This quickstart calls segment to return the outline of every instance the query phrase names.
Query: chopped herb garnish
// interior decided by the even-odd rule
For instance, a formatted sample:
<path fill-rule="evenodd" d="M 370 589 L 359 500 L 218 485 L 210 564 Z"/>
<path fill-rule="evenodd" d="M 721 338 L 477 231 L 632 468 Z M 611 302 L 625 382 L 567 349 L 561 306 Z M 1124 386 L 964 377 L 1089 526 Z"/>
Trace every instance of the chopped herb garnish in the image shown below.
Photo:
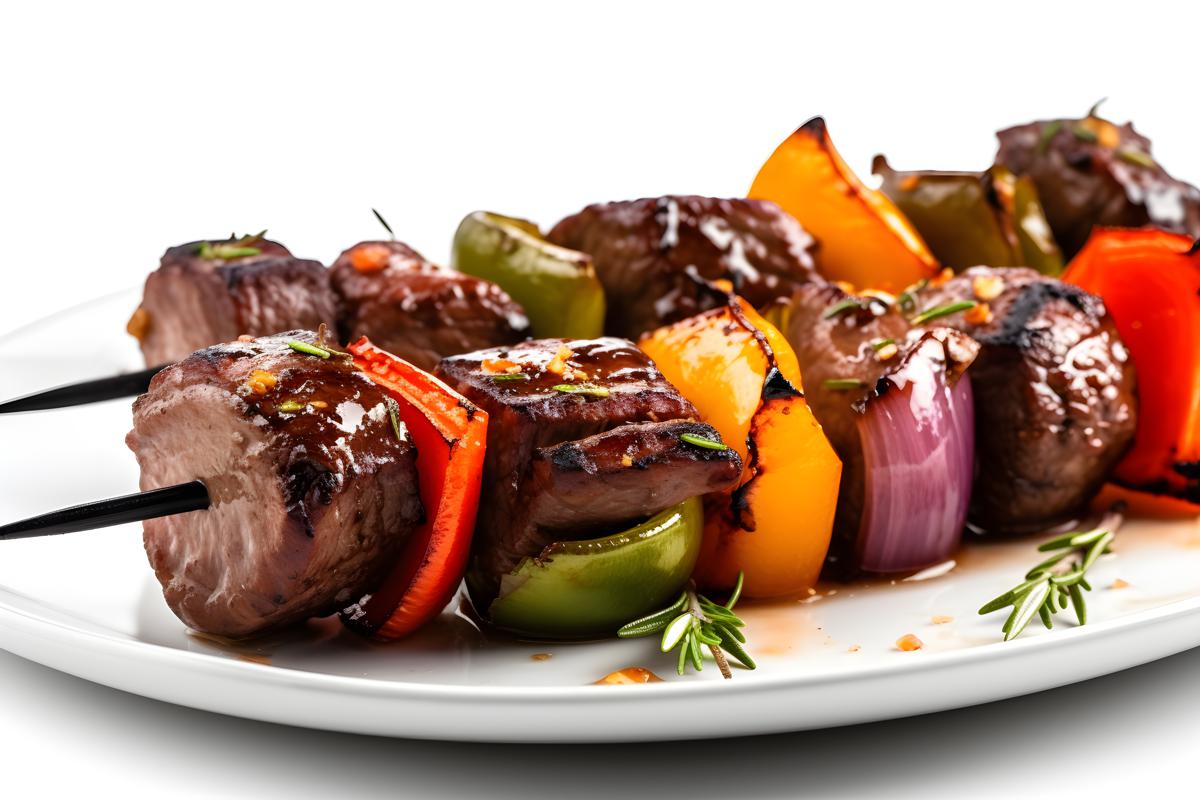
<path fill-rule="evenodd" d="M 589 383 L 580 383 L 578 384 L 559 384 L 552 387 L 553 390 L 566 393 L 581 394 L 602 398 L 610 395 L 610 390 L 604 387 Z"/>
<path fill-rule="evenodd" d="M 389 396 L 385 396 L 385 400 L 391 425 L 397 440 L 404 441 L 404 438 L 399 417 L 399 406 L 396 400 Z"/>
<path fill-rule="evenodd" d="M 903 312 L 910 312 L 916 309 L 916 305 L 917 295 L 927 287 L 929 280 L 924 278 L 906 288 L 897 298 L 897 303 Z"/>
<path fill-rule="evenodd" d="M 962 300 L 953 302 L 925 310 L 915 316 L 910 320 L 913 325 L 921 325 L 936 319 L 974 308 L 978 305 L 977 301 L 969 300 Z"/>
<path fill-rule="evenodd" d="M 728 446 L 721 442 L 710 439 L 699 435 L 688 433 L 684 433 L 679 436 L 680 440 L 686 443 L 709 450 L 724 451 L 728 449 Z"/>
<path fill-rule="evenodd" d="M 642 637 L 661 633 L 660 649 L 666 653 L 678 648 L 677 673 L 683 675 L 689 663 L 697 672 L 703 669 L 702 647 L 708 647 L 724 679 L 733 678 L 726 653 L 752 671 L 757 666 L 745 649 L 746 638 L 740 629 L 746 624 L 732 610 L 740 596 L 744 576 L 740 573 L 728 602 L 721 605 L 696 592 L 694 586 L 689 586 L 671 606 L 627 624 L 617 632 L 620 638 Z"/>
<path fill-rule="evenodd" d="M 823 385 L 826 389 L 835 390 L 847 390 L 861 387 L 866 384 L 861 380 L 853 378 L 839 378 L 837 379 L 827 379 L 823 381 Z"/>
<path fill-rule="evenodd" d="M 522 372 L 518 372 L 516 373 L 504 373 L 492 375 L 490 376 L 493 381 L 503 382 L 514 381 L 525 381 L 530 379 L 528 375 Z"/>
<path fill-rule="evenodd" d="M 260 248 L 245 246 L 240 246 L 236 244 L 220 244 L 214 245 L 209 242 L 203 242 L 198 246 L 197 253 L 200 258 L 208 260 L 230 260 L 258 255 L 262 252 Z"/>
<path fill-rule="evenodd" d="M 284 413 L 296 413 L 302 410 L 306 407 L 306 404 L 295 400 L 286 400 L 276 405 L 277 410 Z"/>
<path fill-rule="evenodd" d="M 1037 550 L 1044 552 L 1059 551 L 1028 572 L 1021 583 L 981 607 L 978 614 L 985 615 L 1011 606 L 1012 610 L 1002 628 L 1005 641 L 1016 638 L 1035 617 L 1039 616 L 1047 630 L 1053 627 L 1052 615 L 1072 605 L 1079 625 L 1087 624 L 1087 615 L 1083 592 L 1092 590 L 1085 573 L 1107 551 L 1124 517 L 1118 504 L 1101 522 L 1099 527 L 1090 531 L 1069 533 L 1043 543 Z M 1066 562 L 1074 554 L 1078 559 Z"/>
<path fill-rule="evenodd" d="M 1044 154 L 1050 142 L 1058 132 L 1062 129 L 1063 125 L 1062 120 L 1056 120 L 1048 123 L 1043 126 L 1039 137 L 1037 148 L 1037 153 Z"/>
<path fill-rule="evenodd" d="M 297 340 L 290 340 L 286 343 L 290 348 L 298 352 L 318 357 L 324 359 L 329 359 L 332 353 L 330 350 Z"/>
<path fill-rule="evenodd" d="M 829 319 L 847 311 L 853 309 L 859 309 L 863 306 L 861 300 L 857 298 L 848 298 L 829 307 L 822 315 L 822 319 Z"/>
<path fill-rule="evenodd" d="M 1071 132 L 1079 140 L 1090 143 L 1096 143 L 1099 139 L 1098 135 L 1090 129 L 1081 125 L 1072 126 Z"/>
<path fill-rule="evenodd" d="M 1148 168 L 1154 168 L 1157 166 L 1152 157 L 1142 151 L 1130 148 L 1123 148 L 1116 151 L 1116 156 L 1125 161 L 1140 166 Z"/>
<path fill-rule="evenodd" d="M 387 232 L 393 241 L 396 239 L 393 229 L 376 209 L 372 208 L 371 211 L 379 222 Z"/>
<path fill-rule="evenodd" d="M 895 344 L 895 339 L 891 338 L 881 338 L 871 342 L 871 347 L 877 352 L 886 347 Z"/>

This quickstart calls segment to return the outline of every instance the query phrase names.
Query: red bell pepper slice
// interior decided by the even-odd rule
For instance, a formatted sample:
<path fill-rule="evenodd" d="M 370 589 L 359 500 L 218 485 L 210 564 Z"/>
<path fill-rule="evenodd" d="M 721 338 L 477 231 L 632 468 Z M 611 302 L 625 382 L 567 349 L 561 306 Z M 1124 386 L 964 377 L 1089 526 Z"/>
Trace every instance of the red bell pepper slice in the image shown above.
<path fill-rule="evenodd" d="M 343 622 L 352 629 L 388 641 L 411 633 L 439 614 L 455 593 L 464 574 L 475 523 L 485 451 L 488 416 L 441 381 L 409 363 L 372 345 L 364 336 L 348 348 L 357 366 L 398 403 L 400 418 L 416 445 L 420 495 L 427 515 L 380 588 L 341 615 Z"/>
<path fill-rule="evenodd" d="M 1189 237 L 1156 229 L 1097 229 L 1069 265 L 1062 279 L 1102 297 L 1131 356 L 1137 373 L 1139 403 L 1138 422 L 1133 446 L 1114 470 L 1114 481 L 1127 487 L 1171 496 L 1200 505 L 1200 250 Z"/>

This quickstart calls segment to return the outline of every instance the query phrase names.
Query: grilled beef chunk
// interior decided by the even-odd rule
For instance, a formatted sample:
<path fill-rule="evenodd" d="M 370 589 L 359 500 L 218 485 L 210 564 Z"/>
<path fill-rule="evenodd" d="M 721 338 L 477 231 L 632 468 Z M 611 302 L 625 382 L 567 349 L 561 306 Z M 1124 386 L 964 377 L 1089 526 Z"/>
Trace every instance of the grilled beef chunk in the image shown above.
<path fill-rule="evenodd" d="M 1018 175 L 1030 175 L 1034 181 L 1050 227 L 1065 256 L 1069 258 L 1081 249 L 1094 225 L 1136 227 L 1150 224 L 1172 231 L 1200 237 L 1200 190 L 1171 176 L 1150 157 L 1151 141 L 1136 132 L 1130 123 L 1119 126 L 1093 115 L 1083 119 L 1043 121 L 1014 127 L 998 132 L 1000 145 L 995 161 Z"/>
<path fill-rule="evenodd" d="M 975 400 L 978 467 L 970 514 L 972 525 L 985 532 L 1016 532 L 1040 529 L 1071 518 L 1092 497 L 1131 442 L 1136 423 L 1134 367 L 1100 298 L 1026 268 L 974 267 L 943 284 L 923 292 L 920 301 L 924 309 L 967 298 L 987 301 L 986 313 L 954 314 L 937 321 L 971 335 L 982 347 L 970 374 Z"/>
<path fill-rule="evenodd" d="M 861 525 L 866 485 L 863 444 L 860 438 L 859 419 L 870 399 L 881 386 L 906 382 L 904 376 L 914 359 L 938 357 L 937 369 L 949 371 L 955 380 L 974 361 L 979 346 L 966 335 L 944 328 L 914 329 L 897 306 L 868 296 L 856 298 L 834 285 L 813 283 L 797 288 L 793 294 L 768 309 L 795 351 L 801 369 L 805 398 L 843 464 L 830 558 L 831 567 L 842 577 L 850 576 Z M 859 386 L 845 388 L 836 381 L 858 380 Z M 942 346 L 938 348 L 926 347 L 930 335 Z"/>
<path fill-rule="evenodd" d="M 195 242 L 171 248 L 163 256 L 159 266 L 146 280 L 142 302 L 129 322 L 129 330 L 139 341 L 148 367 L 178 361 L 199 348 L 232 340 L 240 335 L 261 336 L 295 328 L 313 329 L 336 323 L 336 301 L 329 284 L 327 271 L 319 262 L 294 258 L 281 244 L 253 237 L 219 242 Z"/>
<path fill-rule="evenodd" d="M 422 515 L 412 441 L 395 435 L 382 392 L 344 358 L 322 359 L 291 350 L 287 340 L 317 341 L 313 333 L 294 331 L 280 335 L 207 348 L 160 372 L 134 406 L 134 428 L 126 439 L 141 467 L 142 491 L 198 479 L 206 484 L 212 503 L 206 510 L 145 521 L 144 545 L 170 608 L 189 626 L 207 633 L 234 638 L 254 635 L 285 624 L 331 613 L 375 588 L 394 562 L 408 534 Z"/>
<path fill-rule="evenodd" d="M 717 431 L 695 421 L 697 410 L 670 385 L 641 351 L 624 339 L 604 338 L 592 340 L 540 340 L 448 358 L 439 365 L 438 374 L 453 387 L 489 414 L 488 445 L 474 550 L 468 578 L 473 600 L 484 613 L 501 589 L 501 579 L 525 557 L 538 555 L 550 542 L 586 538 L 616 531 L 690 497 L 730 488 L 741 474 L 741 461 L 734 450 L 707 450 L 682 443 L 678 436 L 689 431 L 719 441 Z"/>
<path fill-rule="evenodd" d="M 635 338 L 648 331 L 719 305 L 723 301 L 705 288 L 705 281 L 728 280 L 735 291 L 757 307 L 791 292 L 796 285 L 816 279 L 810 252 L 814 240 L 795 220 L 770 201 L 710 198 L 695 196 L 668 196 L 593 205 L 559 222 L 547 235 L 552 242 L 591 254 L 607 297 L 606 333 Z"/>
<path fill-rule="evenodd" d="M 342 337 L 348 341 L 366 335 L 378 346 L 425 369 L 433 369 L 442 357 L 520 341 L 527 336 L 529 324 L 523 309 L 498 286 L 487 281 L 433 265 L 405 244 L 392 241 L 363 242 L 343 252 L 332 267 L 331 282 L 342 303 Z"/>

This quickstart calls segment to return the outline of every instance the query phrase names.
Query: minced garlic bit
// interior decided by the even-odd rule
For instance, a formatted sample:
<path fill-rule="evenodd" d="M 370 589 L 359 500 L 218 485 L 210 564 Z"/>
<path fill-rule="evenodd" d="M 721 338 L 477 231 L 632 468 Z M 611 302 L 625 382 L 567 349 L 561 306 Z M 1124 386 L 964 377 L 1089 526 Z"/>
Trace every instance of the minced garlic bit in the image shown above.
<path fill-rule="evenodd" d="M 916 636 L 910 633 L 902 636 L 896 640 L 895 644 L 898 649 L 902 651 L 909 652 L 919 650 L 923 647 L 923 642 Z"/>
<path fill-rule="evenodd" d="M 936 615 L 931 618 L 932 625 L 942 625 L 950 623 L 954 621 L 954 617 L 945 615 Z"/>
<path fill-rule="evenodd" d="M 1131 585 L 1126 581 L 1117 577 L 1112 583 L 1110 587 L 1112 589 L 1124 589 L 1129 587 Z"/>
<path fill-rule="evenodd" d="M 973 278 L 972 283 L 973 293 L 978 300 L 985 301 L 990 301 L 995 299 L 1000 296 L 1004 289 L 1004 281 L 1002 277 L 994 275 L 980 275 Z"/>
<path fill-rule="evenodd" d="M 359 245 L 352 249 L 349 255 L 351 264 L 356 270 L 362 273 L 368 273 L 380 271 L 389 265 L 391 257 L 391 251 L 388 246 L 381 244 L 368 244 Z"/>
<path fill-rule="evenodd" d="M 500 358 L 488 358 L 481 361 L 481 367 L 484 372 L 494 374 L 516 374 L 522 371 L 521 365 L 508 359 Z"/>
<path fill-rule="evenodd" d="M 531 660 L 537 662 L 541 662 L 549 660 L 553 657 L 551 653 L 537 653 L 530 656 Z"/>
<path fill-rule="evenodd" d="M 850 646 L 847 651 L 847 652 L 851 653 L 855 653 L 861 651 L 861 646 L 856 644 Z"/>
<path fill-rule="evenodd" d="M 633 467 L 633 460 L 631 456 L 627 454 L 624 454 L 621 459 L 622 466 L 627 467 Z"/>
<path fill-rule="evenodd" d="M 328 403 L 324 401 L 318 400 L 313 400 L 308 403 L 309 406 L 315 409 L 324 409 L 328 407 Z"/>
<path fill-rule="evenodd" d="M 884 345 L 876 352 L 877 358 L 881 361 L 886 361 L 896 356 L 898 352 L 898 346 L 894 343 L 889 343 Z"/>
<path fill-rule="evenodd" d="M 246 343 L 254 341 L 255 337 L 247 334 L 242 334 L 237 337 L 238 342 Z"/>
<path fill-rule="evenodd" d="M 263 370 L 255 369 L 250 374 L 245 385 L 248 391 L 253 394 L 263 396 L 277 385 L 277 378 L 271 373 Z"/>
<path fill-rule="evenodd" d="M 574 353 L 567 347 L 563 345 L 559 347 L 555 356 L 545 367 L 546 371 L 550 372 L 557 375 L 563 376 L 567 369 L 567 361 Z"/>
<path fill-rule="evenodd" d="M 964 314 L 964 320 L 969 323 L 975 325 L 982 325 L 992 322 L 993 316 L 990 307 L 987 303 L 979 303 L 979 304 L 967 310 Z"/>
<path fill-rule="evenodd" d="M 935 288 L 943 285 L 953 278 L 955 274 L 951 268 L 947 267 L 942 269 L 937 275 L 930 279 L 928 285 Z"/>
<path fill-rule="evenodd" d="M 143 307 L 139 306 L 134 312 L 127 323 L 127 332 L 140 342 L 142 341 L 149 330 L 151 321 L 151 316 Z"/>

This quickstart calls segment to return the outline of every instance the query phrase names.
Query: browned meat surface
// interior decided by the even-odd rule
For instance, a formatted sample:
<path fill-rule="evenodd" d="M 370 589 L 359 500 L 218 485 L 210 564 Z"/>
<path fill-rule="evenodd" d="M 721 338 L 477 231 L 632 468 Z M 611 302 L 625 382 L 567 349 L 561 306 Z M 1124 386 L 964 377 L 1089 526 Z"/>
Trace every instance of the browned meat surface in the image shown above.
<path fill-rule="evenodd" d="M 240 335 L 261 336 L 292 329 L 317 329 L 322 323 L 332 327 L 337 321 L 337 304 L 329 284 L 327 271 L 319 262 L 293 258 L 283 246 L 264 239 L 253 238 L 213 242 L 195 242 L 168 249 L 158 268 L 148 276 L 141 304 L 130 320 L 129 331 L 138 338 L 148 367 L 174 362 L 203 347 L 236 339 Z"/>
<path fill-rule="evenodd" d="M 789 298 L 778 303 L 770 314 L 779 321 L 781 330 L 795 351 L 800 368 L 806 400 L 843 464 L 834 529 L 833 556 L 845 555 L 846 543 L 852 543 L 858 532 L 864 488 L 863 455 L 854 403 L 865 398 L 887 369 L 887 362 L 879 359 L 871 343 L 891 339 L 902 345 L 911 326 L 899 311 L 881 302 L 867 300 L 857 307 L 835 312 L 836 307 L 853 298 L 836 285 L 813 283 L 797 288 Z M 861 387 L 848 390 L 826 389 L 825 380 L 855 379 L 862 382 Z"/>
<path fill-rule="evenodd" d="M 1130 444 L 1136 423 L 1136 397 L 1133 365 L 1100 298 L 1026 268 L 974 267 L 920 296 L 923 309 L 962 299 L 986 300 L 991 320 L 974 323 L 975 315 L 953 314 L 936 322 L 965 332 L 981 344 L 981 352 L 969 373 L 974 391 L 978 469 L 970 513 L 972 524 L 983 531 L 1015 532 L 1041 529 L 1074 516 L 1098 490 L 1109 471 Z"/>
<path fill-rule="evenodd" d="M 499 592 L 500 578 L 526 556 L 536 556 L 549 542 L 585 538 L 615 531 L 687 498 L 731 487 L 741 474 L 741 464 L 734 450 L 714 451 L 683 444 L 678 437 L 687 431 L 719 439 L 715 431 L 695 421 L 696 411 L 630 341 L 612 338 L 589 340 L 540 340 L 448 358 L 439 365 L 438 374 L 459 392 L 489 413 L 488 444 L 474 550 L 467 580 L 475 603 L 484 612 Z M 554 386 L 571 386 L 584 392 L 557 391 Z"/>
<path fill-rule="evenodd" d="M 514 509 L 520 514 L 508 527 L 508 535 L 498 539 L 494 548 L 478 553 L 479 569 L 487 575 L 502 575 L 513 570 L 525 556 L 536 555 L 553 542 L 583 539 L 621 530 L 690 497 L 731 487 L 741 474 L 742 464 L 735 450 L 713 451 L 684 443 L 679 436 L 688 433 L 719 441 L 719 432 L 704 423 L 674 421 L 627 424 L 586 438 L 536 450 L 526 479 L 522 482 Z"/>
<path fill-rule="evenodd" d="M 1014 127 L 998 132 L 1000 147 L 995 162 L 1018 174 L 1033 177 L 1048 223 L 1066 258 L 1070 258 L 1083 246 L 1093 226 L 1139 227 L 1150 224 L 1173 231 L 1200 237 L 1200 190 L 1170 176 L 1151 156 L 1151 142 L 1127 123 L 1120 126 L 1091 115 L 1079 120 L 1047 120 Z"/>
<path fill-rule="evenodd" d="M 160 372 L 134 406 L 134 427 L 126 439 L 141 468 L 142 491 L 199 479 L 207 486 L 212 502 L 210 509 L 145 521 L 144 545 L 169 607 L 189 626 L 203 632 L 233 638 L 249 636 L 314 616 L 329 614 L 374 588 L 392 564 L 421 513 L 413 444 L 393 431 L 383 393 L 348 361 L 336 357 L 326 360 L 296 352 L 285 344 L 288 339 L 315 342 L 314 333 L 294 331 L 280 335 L 207 348 Z"/>
<path fill-rule="evenodd" d="M 930 334 L 941 344 L 939 369 L 948 369 L 958 374 L 972 364 L 979 347 L 968 337 L 949 329 L 934 327 L 928 332 L 913 328 L 897 305 L 868 297 L 855 298 L 834 285 L 807 284 L 770 308 L 767 314 L 775 319 L 797 355 L 807 402 L 843 464 L 830 558 L 841 575 L 849 574 L 862 517 L 866 483 L 863 444 L 860 437 L 859 419 L 869 399 L 883 382 L 894 383 L 914 358 L 928 358 L 930 350 L 922 345 Z M 826 382 L 857 380 L 860 385 L 847 388 Z"/>
<path fill-rule="evenodd" d="M 431 264 L 405 244 L 392 241 L 361 242 L 341 254 L 331 269 L 331 282 L 342 303 L 341 333 L 348 342 L 365 335 L 376 345 L 425 369 L 433 369 L 442 357 L 494 346 L 515 343 L 527 337 L 528 322 L 523 309 L 495 284 Z"/>
<path fill-rule="evenodd" d="M 813 238 L 789 215 L 768 201 L 681 196 L 663 197 L 592 205 L 558 223 L 547 235 L 552 242 L 591 254 L 607 297 L 606 333 L 635 338 L 648 331 L 719 305 L 723 302 L 705 288 L 704 281 L 728 280 L 736 291 L 757 307 L 791 292 L 794 287 L 814 279 L 814 266 L 810 254 Z"/>

